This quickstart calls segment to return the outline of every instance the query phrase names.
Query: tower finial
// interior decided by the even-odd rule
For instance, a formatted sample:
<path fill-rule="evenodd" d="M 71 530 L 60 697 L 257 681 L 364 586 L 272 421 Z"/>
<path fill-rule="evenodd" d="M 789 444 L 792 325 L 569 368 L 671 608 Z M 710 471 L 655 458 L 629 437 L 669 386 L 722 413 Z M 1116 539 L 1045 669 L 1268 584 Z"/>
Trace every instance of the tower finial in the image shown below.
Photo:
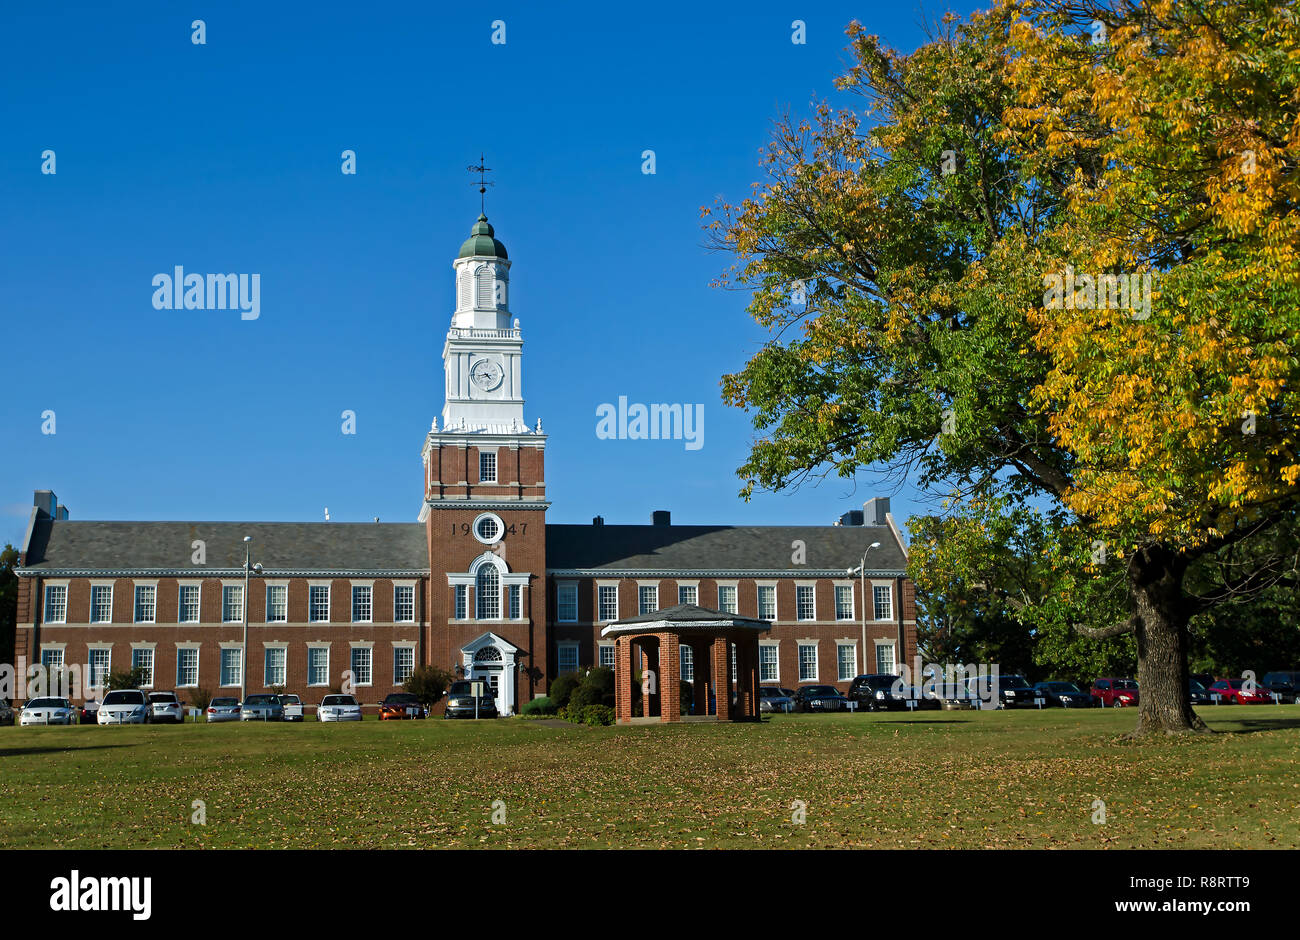
<path fill-rule="evenodd" d="M 472 165 L 467 168 L 470 172 L 477 172 L 479 175 L 478 185 L 481 198 L 481 213 L 485 214 L 485 197 L 486 187 L 494 185 L 494 182 L 486 180 L 485 173 L 492 170 L 485 166 L 484 156 L 481 152 L 479 165 Z"/>

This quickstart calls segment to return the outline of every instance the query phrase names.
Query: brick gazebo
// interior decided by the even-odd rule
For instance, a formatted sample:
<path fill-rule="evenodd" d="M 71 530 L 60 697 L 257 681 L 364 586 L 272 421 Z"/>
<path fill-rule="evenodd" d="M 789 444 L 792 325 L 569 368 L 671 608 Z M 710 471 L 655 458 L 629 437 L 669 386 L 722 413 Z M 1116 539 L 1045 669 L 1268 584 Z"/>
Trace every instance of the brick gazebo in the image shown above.
<path fill-rule="evenodd" d="M 701 720 L 759 720 L 759 635 L 770 630 L 769 622 L 684 604 L 613 622 L 602 630 L 602 635 L 616 640 L 616 717 L 620 724 Z M 694 714 L 683 718 L 680 691 L 681 675 L 679 645 L 691 648 L 694 676 L 692 687 Z M 637 672 L 642 676 L 642 717 L 633 718 L 632 707 Z M 736 682 L 732 682 L 730 664 L 733 644 L 736 658 Z"/>

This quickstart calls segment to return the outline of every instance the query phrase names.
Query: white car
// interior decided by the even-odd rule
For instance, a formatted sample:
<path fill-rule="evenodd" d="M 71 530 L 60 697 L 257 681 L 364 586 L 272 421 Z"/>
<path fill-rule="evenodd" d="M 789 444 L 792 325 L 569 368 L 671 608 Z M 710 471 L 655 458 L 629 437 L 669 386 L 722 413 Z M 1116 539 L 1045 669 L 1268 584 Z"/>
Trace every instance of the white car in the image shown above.
<path fill-rule="evenodd" d="M 331 694 L 325 696 L 317 710 L 318 721 L 362 721 L 361 707 L 354 696 L 343 694 Z"/>
<path fill-rule="evenodd" d="M 107 693 L 98 711 L 97 720 L 98 725 L 131 724 L 145 724 L 150 720 L 150 705 L 144 692 L 137 689 L 114 690 Z"/>
<path fill-rule="evenodd" d="M 159 691 L 150 693 L 148 697 L 151 709 L 150 718 L 151 722 L 163 722 L 182 723 L 184 719 L 183 707 L 174 691 Z"/>
<path fill-rule="evenodd" d="M 288 722 L 299 722 L 303 721 L 304 713 L 303 705 L 300 697 L 295 694 L 281 694 L 280 697 L 283 708 L 283 715 L 282 720 Z"/>
<path fill-rule="evenodd" d="M 77 711 L 66 698 L 45 697 L 32 699 L 23 706 L 19 718 L 19 726 L 42 725 L 69 725 L 77 723 Z"/>

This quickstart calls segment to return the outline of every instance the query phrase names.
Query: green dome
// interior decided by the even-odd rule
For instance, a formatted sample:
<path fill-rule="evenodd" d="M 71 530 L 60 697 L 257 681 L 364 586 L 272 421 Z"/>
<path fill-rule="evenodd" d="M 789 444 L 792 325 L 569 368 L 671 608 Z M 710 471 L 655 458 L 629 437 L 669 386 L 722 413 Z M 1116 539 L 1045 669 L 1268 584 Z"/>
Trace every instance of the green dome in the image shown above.
<path fill-rule="evenodd" d="M 472 229 L 472 235 L 462 244 L 457 258 L 482 257 L 496 257 L 502 259 L 508 258 L 505 246 L 498 240 L 494 238 L 494 228 L 481 213 Z"/>

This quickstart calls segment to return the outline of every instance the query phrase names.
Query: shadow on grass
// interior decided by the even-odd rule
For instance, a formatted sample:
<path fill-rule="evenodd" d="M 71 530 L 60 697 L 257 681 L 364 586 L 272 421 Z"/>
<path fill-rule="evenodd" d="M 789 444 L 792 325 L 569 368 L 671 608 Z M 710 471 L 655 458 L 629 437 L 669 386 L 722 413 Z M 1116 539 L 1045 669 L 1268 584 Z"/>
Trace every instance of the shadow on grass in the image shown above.
<path fill-rule="evenodd" d="M 1300 718 L 1275 718 L 1271 719 L 1235 718 L 1224 718 L 1214 721 L 1211 716 L 1203 716 L 1213 731 L 1219 734 L 1246 734 L 1267 731 L 1295 729 L 1300 728 Z"/>
<path fill-rule="evenodd" d="M 83 747 L 25 747 L 0 749 L 0 759 L 13 756 L 36 755 L 54 753 L 65 753 L 73 751 L 79 751 L 126 747 L 135 746 L 126 744 L 97 744 Z"/>

